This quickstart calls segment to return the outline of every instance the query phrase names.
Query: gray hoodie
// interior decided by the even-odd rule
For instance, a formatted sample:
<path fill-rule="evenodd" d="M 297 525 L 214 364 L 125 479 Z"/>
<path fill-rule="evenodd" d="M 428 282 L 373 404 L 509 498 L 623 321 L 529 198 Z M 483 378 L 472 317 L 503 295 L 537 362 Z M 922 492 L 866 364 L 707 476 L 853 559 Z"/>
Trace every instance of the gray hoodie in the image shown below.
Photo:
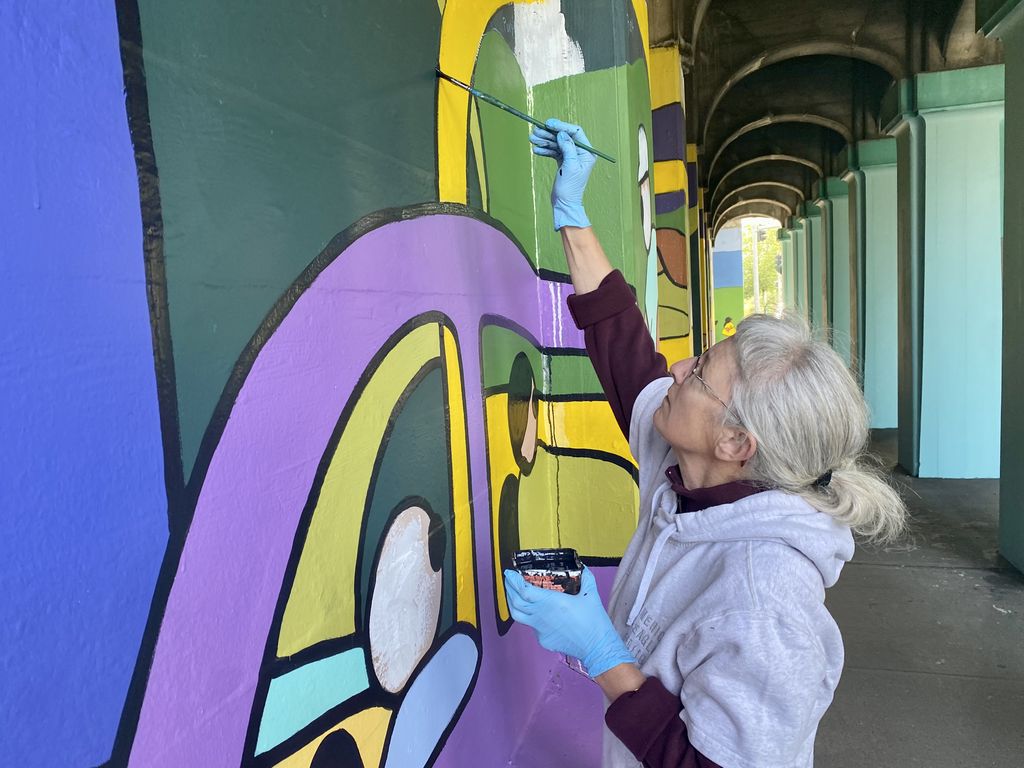
<path fill-rule="evenodd" d="M 633 407 L 629 444 L 640 466 L 640 522 L 621 562 L 609 604 L 609 615 L 645 674 L 658 677 L 667 690 L 679 693 L 689 740 L 698 751 L 725 768 L 807 768 L 813 764 L 813 744 L 819 720 L 831 702 L 843 665 L 843 646 L 838 628 L 824 605 L 825 589 L 836 583 L 843 564 L 851 559 L 855 548 L 851 531 L 792 494 L 768 490 L 735 502 L 685 514 L 676 514 L 677 500 L 664 471 L 677 462 L 670 447 L 653 427 L 652 418 L 673 380 L 665 377 L 646 386 Z M 605 728 L 603 765 L 607 768 L 640 765 L 620 741 Z"/>

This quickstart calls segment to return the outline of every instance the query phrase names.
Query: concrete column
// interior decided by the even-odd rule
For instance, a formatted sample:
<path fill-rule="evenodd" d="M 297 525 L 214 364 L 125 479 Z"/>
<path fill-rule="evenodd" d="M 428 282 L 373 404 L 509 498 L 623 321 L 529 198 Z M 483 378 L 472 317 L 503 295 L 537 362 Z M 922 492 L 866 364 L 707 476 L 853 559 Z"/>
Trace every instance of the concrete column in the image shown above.
<path fill-rule="evenodd" d="M 900 85 L 898 115 L 888 124 L 897 141 L 899 214 L 899 330 L 900 346 L 899 401 L 900 463 L 912 474 L 931 477 L 996 477 L 999 472 L 1001 343 L 1001 161 L 1003 106 L 1003 66 L 924 74 Z"/>
<path fill-rule="evenodd" d="M 895 139 L 860 142 L 857 146 L 856 167 L 847 176 L 850 187 L 851 244 L 855 244 L 856 230 L 860 226 L 858 255 L 854 262 L 854 284 L 851 291 L 860 308 L 856 309 L 859 344 L 858 354 L 866 399 L 870 408 L 872 428 L 895 428 L 897 424 L 898 367 L 897 258 L 897 152 Z"/>
<path fill-rule="evenodd" d="M 808 317 L 813 329 L 818 330 L 826 326 L 825 314 L 825 250 L 822 238 L 822 218 L 820 209 L 812 203 L 806 203 L 804 208 L 806 239 L 805 247 L 807 255 L 807 285 L 806 292 Z"/>
<path fill-rule="evenodd" d="M 806 219 L 802 216 L 794 217 L 792 234 L 793 242 L 793 252 L 794 298 L 793 309 L 806 318 L 808 314 L 807 292 L 808 284 L 808 264 L 806 242 L 807 238 Z"/>
<path fill-rule="evenodd" d="M 795 292 L 793 252 L 793 235 L 791 230 L 787 228 L 780 228 L 778 235 L 782 252 L 782 268 L 783 282 L 782 303 L 785 310 L 789 311 L 794 308 Z"/>
<path fill-rule="evenodd" d="M 1020 339 L 1024 337 L 1024 2 L 995 4 L 989 1 L 989 13 L 982 17 L 979 2 L 979 22 L 984 22 L 985 32 L 1002 39 L 1004 44 L 1006 76 L 1005 82 L 1004 219 L 1002 310 L 1002 335 L 1000 521 L 999 551 L 1020 570 L 1024 571 L 1024 475 L 1021 469 L 1024 465 L 1024 356 L 1020 352 Z"/>
<path fill-rule="evenodd" d="M 820 197 L 816 202 L 822 213 L 822 244 L 826 251 L 823 274 L 824 310 L 825 322 L 831 330 L 832 345 L 848 365 L 854 366 L 852 355 L 854 347 L 851 341 L 852 312 L 855 307 L 851 305 L 851 282 L 849 190 L 847 183 L 842 179 L 831 176 L 819 185 Z"/>

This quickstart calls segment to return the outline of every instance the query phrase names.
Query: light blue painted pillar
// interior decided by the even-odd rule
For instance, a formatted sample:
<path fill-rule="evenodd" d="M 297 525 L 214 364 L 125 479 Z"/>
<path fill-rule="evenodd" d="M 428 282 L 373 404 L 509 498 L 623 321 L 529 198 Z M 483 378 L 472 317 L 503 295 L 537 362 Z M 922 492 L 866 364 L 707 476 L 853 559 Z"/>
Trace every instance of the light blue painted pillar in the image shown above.
<path fill-rule="evenodd" d="M 830 177 L 819 184 L 820 199 L 815 201 L 822 213 L 822 245 L 826 253 L 823 278 L 825 299 L 824 318 L 830 329 L 833 346 L 847 364 L 852 367 L 854 363 L 852 356 L 854 347 L 851 340 L 852 321 L 851 296 L 850 223 L 848 195 L 849 191 L 846 182 L 839 178 Z"/>
<path fill-rule="evenodd" d="M 999 475 L 1002 291 L 1001 261 L 1002 197 L 1003 66 L 996 66 L 919 75 L 911 84 L 901 83 L 898 113 L 890 128 L 897 137 L 901 214 L 900 231 L 900 355 L 910 354 L 918 375 L 901 376 L 899 417 L 901 461 L 910 473 L 928 477 L 995 477 Z M 916 423 L 912 417 L 914 400 L 918 408 Z M 917 452 L 905 449 L 917 442 Z"/>
<path fill-rule="evenodd" d="M 862 370 L 865 396 L 871 413 L 870 427 L 877 429 L 897 427 L 898 362 L 897 263 L 897 153 L 895 139 L 859 142 L 857 149 L 859 184 L 863 189 L 863 195 L 851 195 L 851 216 L 863 216 L 864 239 L 863 264 L 857 272 L 864 275 L 862 316 L 863 332 Z M 862 206 L 863 214 L 856 208 Z"/>
<path fill-rule="evenodd" d="M 807 257 L 807 313 L 813 329 L 818 330 L 826 326 L 825 314 L 825 250 L 822 238 L 822 218 L 820 209 L 813 203 L 809 202 L 804 205 L 806 239 L 805 246 Z"/>

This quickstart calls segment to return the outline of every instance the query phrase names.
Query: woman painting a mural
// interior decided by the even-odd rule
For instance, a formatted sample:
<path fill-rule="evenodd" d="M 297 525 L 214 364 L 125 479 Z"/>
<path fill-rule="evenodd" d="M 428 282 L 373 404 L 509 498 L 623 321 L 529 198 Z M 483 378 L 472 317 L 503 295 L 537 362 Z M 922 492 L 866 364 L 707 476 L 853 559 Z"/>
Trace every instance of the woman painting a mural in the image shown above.
<path fill-rule="evenodd" d="M 854 533 L 879 541 L 899 533 L 907 512 L 900 498 L 863 460 L 868 436 L 866 406 L 856 382 L 828 344 L 812 339 L 804 323 L 756 315 L 743 320 L 732 337 L 666 371 L 627 283 L 606 257 L 583 208 L 583 193 L 595 158 L 574 143 L 588 141 L 580 127 L 554 120 L 531 134 L 534 152 L 559 162 L 552 195 L 555 228 L 560 230 L 575 292 L 568 303 L 617 420 L 639 465 L 640 507 L 638 527 L 622 559 L 606 613 L 591 573 L 585 570 L 581 594 L 573 596 L 532 587 L 515 571 L 504 572 L 512 618 L 533 628 L 543 647 L 579 658 L 607 697 L 603 766 L 700 766 L 797 768 L 812 765 L 817 725 L 831 702 L 844 662 L 841 633 L 824 605 L 824 595 L 854 552 Z"/>

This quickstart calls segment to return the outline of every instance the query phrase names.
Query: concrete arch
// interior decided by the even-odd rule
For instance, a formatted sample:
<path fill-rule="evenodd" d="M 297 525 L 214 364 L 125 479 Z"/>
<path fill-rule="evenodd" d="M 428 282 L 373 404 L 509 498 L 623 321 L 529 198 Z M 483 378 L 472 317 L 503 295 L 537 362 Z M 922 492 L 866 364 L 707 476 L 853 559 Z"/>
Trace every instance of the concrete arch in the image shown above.
<path fill-rule="evenodd" d="M 896 80 L 900 79 L 904 69 L 899 59 L 892 55 L 873 48 L 830 39 L 818 39 L 779 47 L 763 53 L 736 70 L 718 90 L 705 114 L 702 141 L 706 146 L 711 119 L 726 94 L 742 80 L 752 74 L 774 64 L 791 59 L 815 55 L 829 55 L 857 59 L 874 65 L 886 71 Z"/>
<path fill-rule="evenodd" d="M 717 234 L 724 228 L 733 222 L 749 216 L 761 216 L 779 221 L 780 228 L 785 226 L 786 218 L 779 215 L 782 210 L 773 206 L 760 203 L 751 203 L 742 204 L 750 207 L 744 211 L 739 211 L 723 220 L 719 223 L 718 228 L 713 233 L 713 239 L 717 239 Z"/>
<path fill-rule="evenodd" d="M 722 143 L 718 149 L 708 168 L 707 178 L 712 178 L 715 166 L 726 148 L 740 137 L 756 130 L 772 125 L 795 122 L 812 124 L 831 130 L 839 135 L 848 144 L 853 143 L 852 133 L 847 127 L 837 121 L 817 115 L 804 113 L 806 114 L 797 114 L 768 115 L 750 123 L 737 130 Z"/>
<path fill-rule="evenodd" d="M 700 31 L 707 13 L 711 4 L 712 0 L 699 0 L 695 13 L 693 27 L 691 44 L 695 53 L 698 46 Z"/>
<path fill-rule="evenodd" d="M 743 206 L 754 204 L 760 204 L 766 206 L 772 206 L 778 211 L 784 211 L 786 215 L 778 220 L 780 221 L 787 217 L 795 215 L 793 209 L 781 202 L 770 198 L 756 198 L 739 202 L 731 206 L 720 213 L 716 219 L 713 229 L 715 237 L 720 230 L 723 222 L 729 213 Z"/>
<path fill-rule="evenodd" d="M 793 155 L 783 154 L 770 154 L 759 156 L 739 163 L 728 170 L 718 179 L 716 184 L 709 191 L 709 199 L 713 205 L 718 193 L 730 176 L 739 171 L 762 163 L 775 162 L 788 163 L 805 167 L 811 170 L 819 177 L 823 176 L 822 166 L 808 159 Z"/>
<path fill-rule="evenodd" d="M 771 180 L 764 180 L 746 184 L 731 191 L 722 198 L 718 205 L 724 206 L 729 199 L 744 192 L 755 188 L 766 187 L 774 187 L 786 190 L 793 193 L 803 202 L 806 198 L 804 192 L 799 188 L 793 185 L 782 182 Z M 715 204 L 714 197 L 711 198 L 711 210 L 716 212 L 718 208 Z"/>

